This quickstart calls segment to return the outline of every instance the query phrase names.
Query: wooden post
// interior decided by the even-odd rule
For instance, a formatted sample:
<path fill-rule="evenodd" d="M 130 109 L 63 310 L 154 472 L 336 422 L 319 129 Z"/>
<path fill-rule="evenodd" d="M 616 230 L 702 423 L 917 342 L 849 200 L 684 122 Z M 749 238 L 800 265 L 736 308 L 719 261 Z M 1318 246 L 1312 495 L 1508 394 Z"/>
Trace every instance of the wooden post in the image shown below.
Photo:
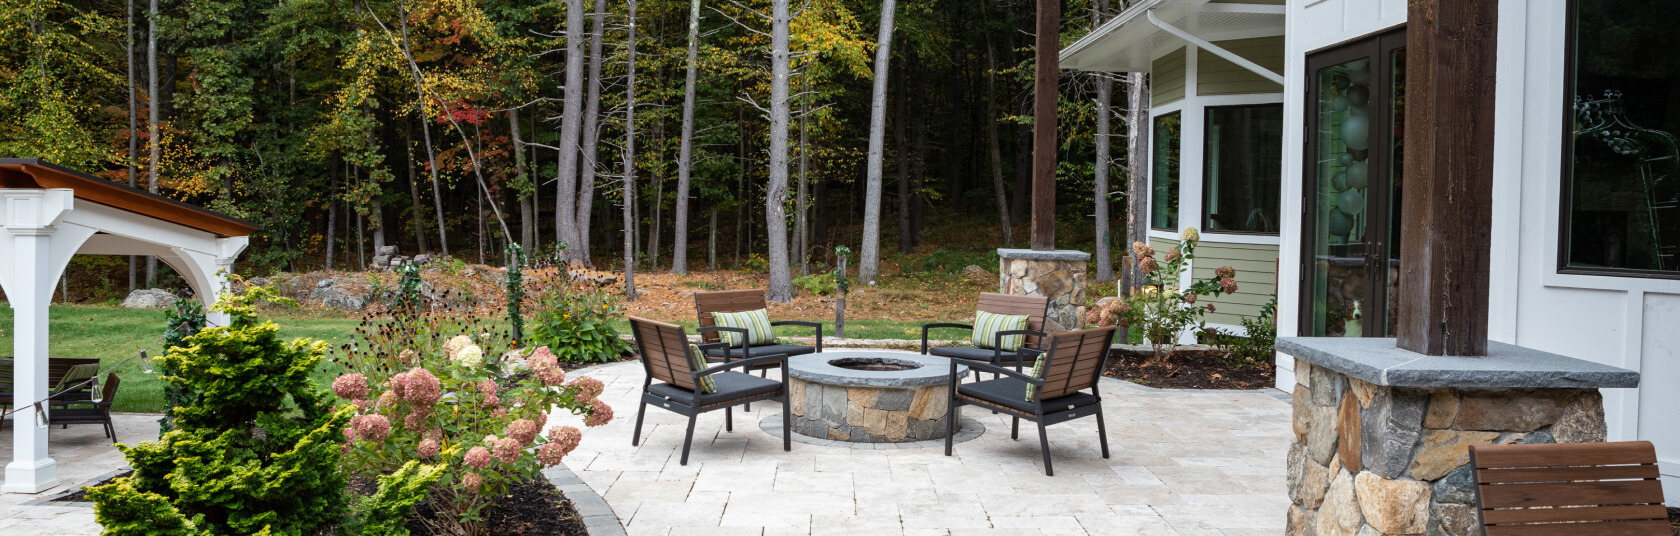
<path fill-rule="evenodd" d="M 1060 0 L 1037 0 L 1036 67 L 1034 97 L 1034 123 L 1032 173 L 1031 249 L 1039 251 L 1055 250 L 1054 224 L 1057 122 L 1059 29 L 1061 11 Z"/>
<path fill-rule="evenodd" d="M 849 290 L 849 285 L 845 282 L 847 270 L 847 258 L 844 253 L 840 253 L 838 261 L 838 270 L 836 296 L 836 310 L 835 333 L 835 338 L 844 338 L 844 327 L 846 296 Z"/>
<path fill-rule="evenodd" d="M 1494 1 L 1411 0 L 1408 17 L 1405 119 L 1407 145 L 1404 160 L 1400 274 L 1397 335 L 1398 347 L 1427 355 L 1482 356 L 1487 349 L 1490 239 L 1498 7 Z"/>

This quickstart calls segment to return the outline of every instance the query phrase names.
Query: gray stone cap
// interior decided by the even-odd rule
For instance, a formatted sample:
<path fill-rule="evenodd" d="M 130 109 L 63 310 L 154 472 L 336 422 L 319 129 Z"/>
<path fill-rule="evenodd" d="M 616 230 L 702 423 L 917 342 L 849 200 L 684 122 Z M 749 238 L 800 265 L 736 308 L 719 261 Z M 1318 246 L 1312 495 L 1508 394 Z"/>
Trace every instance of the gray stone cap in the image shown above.
<path fill-rule="evenodd" d="M 821 384 L 860 387 L 915 387 L 945 384 L 949 382 L 950 358 L 922 355 L 915 352 L 883 350 L 846 350 L 816 353 L 790 357 L 788 361 L 788 373 L 790 377 Z M 847 369 L 832 365 L 828 361 L 845 358 L 879 358 L 889 362 L 920 365 L 920 368 L 898 371 L 875 371 Z M 959 377 L 966 377 L 970 368 L 959 363 L 958 368 Z"/>
<path fill-rule="evenodd" d="M 1399 348 L 1393 338 L 1285 337 L 1277 339 L 1276 350 L 1310 363 L 1381 386 L 1410 387 L 1501 388 L 1633 388 L 1639 386 L 1639 373 L 1628 370 L 1528 348 L 1492 341 L 1488 343 L 1488 357 L 1427 356 Z"/>
<path fill-rule="evenodd" d="M 1091 257 L 1090 253 L 1074 250 L 1060 250 L 1042 251 L 1027 249 L 1012 249 L 1000 248 L 996 250 L 1001 259 L 1050 260 L 1085 261 Z"/>

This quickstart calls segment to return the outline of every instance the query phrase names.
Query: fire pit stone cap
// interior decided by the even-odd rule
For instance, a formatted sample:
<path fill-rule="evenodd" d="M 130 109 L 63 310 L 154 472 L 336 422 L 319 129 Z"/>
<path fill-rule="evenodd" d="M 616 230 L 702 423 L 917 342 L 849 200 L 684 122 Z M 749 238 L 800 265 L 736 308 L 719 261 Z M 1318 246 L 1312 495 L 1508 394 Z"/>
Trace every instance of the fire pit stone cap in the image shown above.
<path fill-rule="evenodd" d="M 1427 356 L 1399 348 L 1394 338 L 1292 337 L 1279 337 L 1275 346 L 1277 351 L 1307 362 L 1381 386 L 1434 388 L 1441 387 L 1483 389 L 1508 388 L 1532 389 L 1555 388 L 1634 388 L 1639 386 L 1639 372 L 1533 349 L 1489 340 L 1487 356 L 1470 357 L 1454 356 Z"/>
<path fill-rule="evenodd" d="M 940 385 L 949 382 L 950 358 L 923 355 L 911 352 L 883 350 L 841 350 L 794 356 L 788 360 L 788 375 L 793 378 L 821 384 L 860 387 L 901 388 Z M 872 371 L 849 369 L 830 364 L 830 361 L 848 358 L 878 358 L 888 362 L 905 362 L 917 364 L 918 368 L 895 371 Z M 958 377 L 966 377 L 969 372 L 968 366 L 958 363 Z"/>

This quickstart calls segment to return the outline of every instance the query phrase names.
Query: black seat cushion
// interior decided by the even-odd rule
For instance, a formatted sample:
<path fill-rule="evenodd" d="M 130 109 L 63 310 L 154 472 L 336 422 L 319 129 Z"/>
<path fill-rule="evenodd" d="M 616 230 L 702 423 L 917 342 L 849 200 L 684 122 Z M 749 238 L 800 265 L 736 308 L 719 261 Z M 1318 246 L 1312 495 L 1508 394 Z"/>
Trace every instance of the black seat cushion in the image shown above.
<path fill-rule="evenodd" d="M 958 385 L 958 394 L 1030 413 L 1034 412 L 1033 403 L 1026 401 L 1026 382 L 1015 378 L 1006 377 L 997 379 Z M 1083 406 L 1098 402 L 1097 396 L 1084 392 L 1076 392 L 1058 398 L 1041 401 L 1045 410 L 1052 411 Z"/>
<path fill-rule="evenodd" d="M 55 424 L 106 422 L 110 416 L 102 410 L 94 409 L 55 409 L 49 413 L 49 422 Z"/>
<path fill-rule="evenodd" d="M 716 393 L 702 395 L 701 406 L 717 402 L 775 393 L 780 390 L 783 383 L 737 372 L 721 372 L 712 375 L 717 387 Z M 694 392 L 673 384 L 660 382 L 649 386 L 647 391 L 662 397 L 694 405 Z"/>
<path fill-rule="evenodd" d="M 962 346 L 954 346 L 952 347 L 932 347 L 928 349 L 929 354 L 936 356 L 950 357 L 985 362 L 991 362 L 994 356 L 994 350 Z M 998 358 L 1000 363 L 1014 363 L 1018 360 L 1029 363 L 1034 360 L 1020 358 L 1016 352 L 1012 351 L 999 352 Z"/>
<path fill-rule="evenodd" d="M 791 356 L 810 354 L 817 352 L 813 346 L 805 346 L 776 344 L 772 345 L 753 346 L 749 348 L 751 357 L 760 357 L 778 354 L 785 354 Z M 712 348 L 705 351 L 707 356 L 721 359 L 727 355 L 730 359 L 742 359 L 746 353 L 742 348 Z M 766 366 L 776 366 L 774 363 Z"/>

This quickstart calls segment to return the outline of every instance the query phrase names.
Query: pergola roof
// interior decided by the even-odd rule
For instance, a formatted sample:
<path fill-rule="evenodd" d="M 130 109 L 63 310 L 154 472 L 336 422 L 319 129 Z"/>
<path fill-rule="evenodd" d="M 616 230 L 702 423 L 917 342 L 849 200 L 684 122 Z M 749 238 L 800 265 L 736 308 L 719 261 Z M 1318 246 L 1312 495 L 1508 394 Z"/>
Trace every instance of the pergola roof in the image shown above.
<path fill-rule="evenodd" d="M 82 172 L 69 169 L 37 159 L 0 158 L 0 188 L 72 189 L 76 198 L 214 234 L 219 237 L 247 236 L 260 227 L 248 222 L 196 206 L 190 205 Z"/>
<path fill-rule="evenodd" d="M 1143 0 L 1061 51 L 1059 56 L 1061 67 L 1086 71 L 1113 72 L 1149 72 L 1153 59 L 1185 45 L 1185 40 L 1157 26 L 1149 20 L 1148 14 L 1151 10 L 1159 20 L 1208 41 L 1213 41 L 1282 35 L 1285 29 L 1285 10 L 1283 5 L 1260 1 L 1244 3 L 1203 0 Z"/>

